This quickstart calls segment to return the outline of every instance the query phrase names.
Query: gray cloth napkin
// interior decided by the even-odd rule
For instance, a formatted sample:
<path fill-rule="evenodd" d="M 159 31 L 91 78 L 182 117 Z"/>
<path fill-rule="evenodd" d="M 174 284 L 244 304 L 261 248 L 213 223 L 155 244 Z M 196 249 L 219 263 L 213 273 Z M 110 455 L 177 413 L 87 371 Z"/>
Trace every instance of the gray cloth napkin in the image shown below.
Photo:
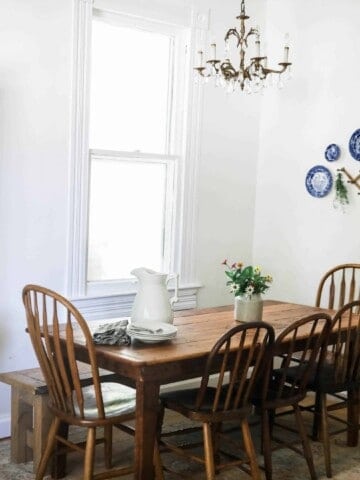
<path fill-rule="evenodd" d="M 118 345 L 128 345 L 131 343 L 131 339 L 126 331 L 126 327 L 128 323 L 127 319 L 116 321 L 117 322 L 103 324 L 99 326 L 93 333 L 93 340 L 95 344 Z"/>

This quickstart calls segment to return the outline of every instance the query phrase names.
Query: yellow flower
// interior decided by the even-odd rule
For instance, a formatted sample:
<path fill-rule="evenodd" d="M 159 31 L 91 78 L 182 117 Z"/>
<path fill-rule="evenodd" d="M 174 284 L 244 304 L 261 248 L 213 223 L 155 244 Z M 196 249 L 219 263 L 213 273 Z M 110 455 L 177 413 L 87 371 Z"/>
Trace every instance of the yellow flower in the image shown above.
<path fill-rule="evenodd" d="M 235 265 L 237 269 L 241 269 L 243 267 L 243 263 L 241 262 L 237 262 Z"/>
<path fill-rule="evenodd" d="M 273 279 L 271 275 L 267 275 L 266 277 L 266 281 L 270 283 L 272 283 Z"/>
<path fill-rule="evenodd" d="M 260 266 L 255 266 L 254 269 L 254 274 L 260 274 L 261 270 Z"/>

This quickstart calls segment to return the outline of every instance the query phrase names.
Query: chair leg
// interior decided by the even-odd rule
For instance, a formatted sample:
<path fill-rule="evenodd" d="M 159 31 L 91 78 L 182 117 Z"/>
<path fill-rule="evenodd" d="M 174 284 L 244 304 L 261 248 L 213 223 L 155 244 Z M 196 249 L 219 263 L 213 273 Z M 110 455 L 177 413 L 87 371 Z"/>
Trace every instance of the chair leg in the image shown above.
<path fill-rule="evenodd" d="M 94 427 L 90 427 L 87 434 L 85 454 L 84 467 L 83 480 L 91 480 L 93 475 L 94 461 L 95 448 L 96 434 L 96 430 Z"/>
<path fill-rule="evenodd" d="M 212 429 L 210 423 L 204 423 L 203 426 L 204 444 L 205 460 L 206 472 L 206 476 L 207 480 L 215 480 L 214 456 L 212 438 Z"/>
<path fill-rule="evenodd" d="M 359 438 L 359 426 L 360 404 L 360 389 L 358 388 L 355 390 L 348 390 L 347 411 L 347 420 L 349 426 L 347 436 L 347 446 L 357 446 Z"/>
<path fill-rule="evenodd" d="M 112 436 L 113 432 L 113 428 L 112 425 L 108 425 L 104 426 L 104 448 L 105 462 L 105 466 L 107 469 L 111 469 L 112 465 L 112 443 L 113 439 Z"/>
<path fill-rule="evenodd" d="M 154 449 L 154 459 L 153 464 L 154 462 L 155 478 L 157 480 L 164 480 L 163 468 L 160 453 L 158 439 L 156 439 Z"/>
<path fill-rule="evenodd" d="M 324 452 L 324 458 L 326 474 L 328 478 L 332 478 L 331 459 L 330 442 L 329 433 L 328 418 L 327 409 L 326 394 L 321 394 L 323 395 L 319 395 L 320 399 L 321 417 L 321 424 L 322 440 Z"/>
<path fill-rule="evenodd" d="M 312 431 L 312 438 L 315 442 L 319 439 L 319 431 L 321 423 L 322 414 L 321 409 L 321 399 L 322 395 L 327 395 L 317 392 L 316 392 L 315 396 L 314 415 Z"/>
<path fill-rule="evenodd" d="M 164 408 L 165 407 L 161 406 L 158 413 L 157 422 L 156 435 L 156 439 L 154 447 L 154 462 L 155 476 L 156 480 L 164 480 L 163 468 L 162 463 L 160 452 L 160 441 L 163 422 L 164 414 Z"/>
<path fill-rule="evenodd" d="M 270 423 L 269 414 L 268 410 L 263 410 L 261 416 L 261 430 L 262 428 L 261 439 L 262 437 L 261 444 L 262 451 L 264 458 L 264 463 L 266 480 L 272 480 L 272 467 L 271 446 Z"/>
<path fill-rule="evenodd" d="M 317 477 L 314 465 L 312 453 L 310 445 L 305 429 L 302 418 L 301 411 L 298 404 L 293 406 L 297 425 L 300 437 L 302 442 L 304 454 L 309 469 L 310 475 L 312 480 L 316 480 Z"/>
<path fill-rule="evenodd" d="M 41 457 L 35 478 L 37 480 L 41 480 L 44 478 L 49 460 L 54 451 L 56 442 L 56 435 L 60 425 L 60 421 L 56 416 L 52 422 L 49 431 L 48 435 L 48 439 L 46 443 L 45 449 Z"/>
<path fill-rule="evenodd" d="M 66 475 L 67 454 L 66 451 L 59 453 L 59 451 L 63 450 L 63 445 L 60 441 L 56 441 L 54 455 L 52 464 L 51 477 L 57 480 L 65 477 Z M 61 421 L 58 426 L 57 435 L 58 436 L 64 439 L 68 439 L 69 429 L 69 424 Z"/>
<path fill-rule="evenodd" d="M 241 423 L 241 427 L 245 450 L 249 459 L 250 463 L 251 476 L 252 480 L 260 480 L 261 478 L 260 470 L 258 464 L 255 450 L 249 426 L 247 419 L 243 419 Z"/>

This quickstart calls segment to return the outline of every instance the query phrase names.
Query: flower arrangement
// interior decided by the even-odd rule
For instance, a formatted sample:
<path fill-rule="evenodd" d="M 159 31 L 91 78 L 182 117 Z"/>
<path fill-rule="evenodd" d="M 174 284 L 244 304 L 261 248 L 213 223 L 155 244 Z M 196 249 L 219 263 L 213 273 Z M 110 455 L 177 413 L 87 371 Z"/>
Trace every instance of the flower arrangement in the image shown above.
<path fill-rule="evenodd" d="M 230 285 L 230 292 L 237 296 L 244 296 L 250 299 L 253 294 L 260 294 L 265 292 L 270 286 L 273 280 L 270 275 L 262 275 L 260 266 L 248 266 L 244 267 L 242 262 L 233 263 L 230 267 L 226 259 L 221 263 L 228 268 L 224 271 L 228 279 L 226 285 Z"/>

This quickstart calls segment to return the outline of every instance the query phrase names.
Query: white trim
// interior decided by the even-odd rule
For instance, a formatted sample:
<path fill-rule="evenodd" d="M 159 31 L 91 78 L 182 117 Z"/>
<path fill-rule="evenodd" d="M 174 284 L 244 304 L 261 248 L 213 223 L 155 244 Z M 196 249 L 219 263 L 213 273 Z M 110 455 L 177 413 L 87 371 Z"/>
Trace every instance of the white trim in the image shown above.
<path fill-rule="evenodd" d="M 184 4 L 183 0 L 178 1 L 180 2 L 165 0 L 152 0 L 148 2 L 144 0 L 140 1 L 128 0 L 94 0 L 94 8 L 104 11 L 112 13 L 126 12 L 127 15 L 131 16 L 164 23 L 182 26 L 190 26 L 190 21 L 189 8 Z"/>
<path fill-rule="evenodd" d="M 128 317 L 131 315 L 131 311 L 136 292 L 130 292 L 126 294 L 111 295 L 100 297 L 94 297 L 72 298 L 71 301 L 77 307 L 86 320 L 94 320 L 107 318 Z M 178 293 L 179 301 L 174 304 L 174 310 L 182 310 L 196 308 L 196 299 L 197 291 L 200 285 L 192 285 L 194 286 L 180 287 Z M 171 291 L 169 291 L 169 296 L 172 296 Z"/>
<path fill-rule="evenodd" d="M 94 158 L 124 158 L 122 159 L 130 158 L 134 159 L 143 160 L 147 162 L 151 162 L 152 160 L 156 163 L 167 163 L 171 161 L 181 160 L 179 155 L 143 153 L 139 151 L 131 152 L 121 151 L 117 151 L 94 149 L 90 149 L 90 155 Z"/>
<path fill-rule="evenodd" d="M 186 191 L 183 198 L 183 219 L 187 219 L 181 224 L 182 234 L 182 244 L 180 248 L 180 258 L 181 264 L 179 267 L 182 274 L 182 282 L 193 282 L 196 272 L 194 271 L 195 259 L 198 218 L 197 198 L 196 194 L 198 187 L 198 170 L 200 154 L 200 144 L 199 140 L 203 106 L 203 86 L 199 83 L 195 84 L 193 80 L 193 70 L 190 65 L 194 65 L 194 46 L 202 43 L 205 35 L 204 26 L 207 15 L 192 8 L 191 15 L 191 36 L 188 47 L 189 51 L 188 60 L 186 67 L 189 72 L 188 86 L 187 98 L 188 96 L 187 125 L 187 142 L 185 155 L 187 159 L 183 182 L 186 187 Z"/>
<path fill-rule="evenodd" d="M 6 438 L 10 437 L 11 433 L 11 418 L 10 414 L 6 415 L 2 415 L 0 418 L 0 439 Z"/>
<path fill-rule="evenodd" d="M 92 10 L 92 2 L 85 0 L 75 0 L 74 64 L 72 129 L 72 139 L 70 181 L 70 197 L 69 201 L 70 211 L 68 257 L 67 291 L 69 295 L 85 295 L 86 266 L 79 253 L 82 250 L 86 249 L 87 241 L 86 233 L 87 229 L 83 228 L 83 219 L 86 218 L 88 205 L 87 190 L 83 187 L 88 184 L 88 131 L 89 63 L 88 59 L 90 46 Z"/>

